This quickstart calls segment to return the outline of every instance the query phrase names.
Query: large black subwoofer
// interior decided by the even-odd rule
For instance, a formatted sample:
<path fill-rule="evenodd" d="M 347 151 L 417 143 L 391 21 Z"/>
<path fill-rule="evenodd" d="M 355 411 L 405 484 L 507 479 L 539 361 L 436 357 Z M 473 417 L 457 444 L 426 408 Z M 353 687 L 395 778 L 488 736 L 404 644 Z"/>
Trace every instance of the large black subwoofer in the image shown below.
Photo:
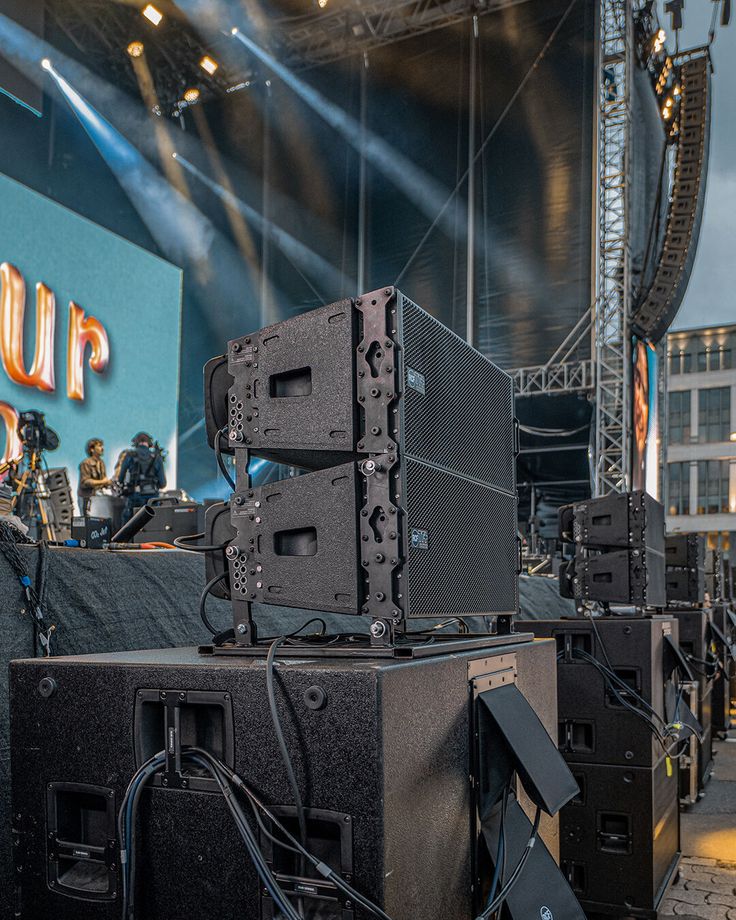
<path fill-rule="evenodd" d="M 555 812 L 576 790 L 549 736 L 555 725 L 554 645 L 550 642 L 525 642 L 405 662 L 391 660 L 285 659 L 276 662 L 276 701 L 305 806 L 309 847 L 397 920 L 473 920 L 488 889 L 493 871 L 481 821 L 498 800 L 512 758 L 530 796 Z M 118 920 L 121 909 L 117 831 L 112 820 L 135 769 L 157 750 L 186 745 L 206 748 L 228 763 L 274 810 L 291 830 L 297 829 L 293 798 L 276 741 L 266 690 L 266 662 L 254 657 L 201 658 L 192 648 L 15 662 L 11 667 L 13 806 L 19 915 L 24 920 Z M 178 772 L 176 752 L 142 795 L 138 832 L 136 916 L 150 920 L 272 918 L 275 906 L 257 878 L 219 790 L 196 771 Z M 288 890 L 304 899 L 308 916 L 328 920 L 363 920 L 366 916 L 321 877 L 302 876 L 292 854 L 263 837 L 264 856 Z M 540 841 L 513 895 L 526 905 L 512 916 L 537 916 L 544 905 L 562 920 L 580 920 L 582 914 L 546 850 Z M 528 822 L 510 842 L 509 866 L 515 865 L 529 834 Z M 545 818 L 543 836 L 555 856 L 557 821 Z M 83 734 L 69 730 L 69 725 L 85 725 Z M 524 750 L 524 740 L 533 738 L 534 750 Z"/>

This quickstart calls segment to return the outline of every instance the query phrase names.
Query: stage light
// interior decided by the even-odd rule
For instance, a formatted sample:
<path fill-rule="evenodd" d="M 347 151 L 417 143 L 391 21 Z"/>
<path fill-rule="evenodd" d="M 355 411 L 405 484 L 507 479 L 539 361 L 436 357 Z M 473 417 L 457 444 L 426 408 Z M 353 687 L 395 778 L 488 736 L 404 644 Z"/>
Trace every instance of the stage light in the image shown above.
<path fill-rule="evenodd" d="M 142 42 L 137 40 L 131 42 L 127 47 L 127 52 L 130 57 L 135 58 L 139 58 L 143 55 L 144 51 L 144 46 Z"/>
<path fill-rule="evenodd" d="M 318 0 L 318 6 L 322 9 L 324 9 L 327 5 L 328 4 L 328 0 Z"/>
<path fill-rule="evenodd" d="M 667 106 L 665 106 L 662 110 L 662 114 L 665 120 L 667 120 L 671 117 L 672 113 L 672 109 Z"/>
<path fill-rule="evenodd" d="M 736 442 L 736 431 L 735 431 L 730 434 L 730 441 L 735 442 Z"/>
<path fill-rule="evenodd" d="M 51 62 L 48 58 L 44 58 L 41 62 L 41 66 L 44 70 L 49 71 L 50 71 L 52 66 Z"/>
<path fill-rule="evenodd" d="M 206 54 L 199 62 L 199 66 L 207 72 L 208 74 L 213 75 L 218 68 L 219 64 Z"/>
<path fill-rule="evenodd" d="M 657 34 L 657 38 L 660 43 L 664 44 L 664 43 L 666 39 L 666 33 L 664 29 L 660 28 Z"/>
<path fill-rule="evenodd" d="M 184 100 L 187 104 L 191 105 L 195 103 L 199 100 L 200 96 L 200 91 L 195 86 L 186 90 L 183 95 Z"/>
<path fill-rule="evenodd" d="M 681 94 L 681 87 L 678 85 L 676 85 L 673 90 L 674 95 L 676 96 L 680 96 Z"/>
<path fill-rule="evenodd" d="M 161 22 L 163 18 L 163 15 L 156 7 L 149 3 L 142 11 L 142 15 L 150 21 L 153 25 L 158 26 Z"/>

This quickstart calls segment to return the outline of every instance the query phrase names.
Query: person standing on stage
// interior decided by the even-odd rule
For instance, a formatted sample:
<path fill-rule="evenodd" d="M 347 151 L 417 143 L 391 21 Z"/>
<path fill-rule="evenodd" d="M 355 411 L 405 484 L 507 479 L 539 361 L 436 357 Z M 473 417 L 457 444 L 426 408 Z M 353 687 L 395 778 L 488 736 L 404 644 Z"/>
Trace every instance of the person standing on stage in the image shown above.
<path fill-rule="evenodd" d="M 79 465 L 78 495 L 78 503 L 81 515 L 89 516 L 91 498 L 100 490 L 111 485 L 111 480 L 107 477 L 106 467 L 103 459 L 104 451 L 104 442 L 98 438 L 88 439 L 85 449 L 87 456 Z"/>
<path fill-rule="evenodd" d="M 132 448 L 125 452 L 116 471 L 116 479 L 121 485 L 126 500 L 121 523 L 126 524 L 137 510 L 152 499 L 157 498 L 166 484 L 163 459 L 164 453 L 150 435 L 140 431 L 132 440 Z"/>

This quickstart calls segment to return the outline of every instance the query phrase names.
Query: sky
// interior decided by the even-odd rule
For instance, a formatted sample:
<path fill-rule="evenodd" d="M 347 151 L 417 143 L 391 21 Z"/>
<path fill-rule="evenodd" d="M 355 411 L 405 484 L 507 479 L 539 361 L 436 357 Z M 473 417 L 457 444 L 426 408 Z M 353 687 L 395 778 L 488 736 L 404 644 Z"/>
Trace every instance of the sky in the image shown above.
<path fill-rule="evenodd" d="M 718 28 L 712 54 L 714 69 L 710 159 L 704 215 L 693 273 L 683 302 L 672 328 L 684 328 L 708 324 L 736 323 L 736 4 L 728 28 Z M 712 0 L 687 0 L 684 11 L 684 27 L 680 42 L 681 49 L 702 44 L 707 38 L 713 6 Z M 670 16 L 663 16 L 662 22 L 670 35 Z M 672 50 L 672 39 L 668 36 L 668 47 Z"/>

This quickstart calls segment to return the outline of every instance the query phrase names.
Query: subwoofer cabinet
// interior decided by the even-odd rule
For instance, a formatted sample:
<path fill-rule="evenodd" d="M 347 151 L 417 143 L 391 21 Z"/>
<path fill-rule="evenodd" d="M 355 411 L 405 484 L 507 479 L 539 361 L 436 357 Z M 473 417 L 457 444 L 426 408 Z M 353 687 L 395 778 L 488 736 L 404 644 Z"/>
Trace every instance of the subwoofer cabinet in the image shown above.
<path fill-rule="evenodd" d="M 717 733 L 727 732 L 732 726 L 731 711 L 732 688 L 731 683 L 734 672 L 734 642 L 736 638 L 736 621 L 729 602 L 717 601 L 711 609 L 712 622 L 719 634 L 717 645 L 720 666 L 714 679 L 712 697 L 712 730 Z"/>
<path fill-rule="evenodd" d="M 655 765 L 647 768 L 591 764 L 568 763 L 580 789 L 579 797 L 562 810 L 560 818 L 561 848 L 561 866 L 587 914 L 607 913 L 619 916 L 655 917 L 660 903 L 676 871 L 680 856 L 678 787 L 677 768 L 672 769 L 663 754 Z"/>
<path fill-rule="evenodd" d="M 703 740 L 699 748 L 698 761 L 699 789 L 702 791 L 710 777 L 713 766 L 712 725 L 712 705 L 713 683 L 717 670 L 717 655 L 710 624 L 710 609 L 702 608 L 681 609 L 672 607 L 665 611 L 666 616 L 675 616 L 679 624 L 679 645 L 690 662 L 699 686 L 698 709 L 698 717 L 703 733 Z"/>
<path fill-rule="evenodd" d="M 521 693 L 551 734 L 556 725 L 555 650 L 552 642 L 515 641 L 500 647 L 404 660 L 277 659 L 276 690 L 286 741 L 305 803 L 309 845 L 392 916 L 404 920 L 473 920 L 488 884 L 487 859 L 476 813 L 479 761 L 491 770 L 505 763 L 504 745 L 484 729 L 484 747 L 479 747 L 479 711 L 486 692 Z M 200 657 L 194 649 L 167 650 L 13 662 L 11 670 L 13 808 L 20 917 L 26 920 L 119 920 L 121 906 L 115 816 L 130 778 L 141 763 L 170 743 L 169 728 L 176 726 L 180 744 L 207 747 L 236 770 L 293 827 L 296 816 L 274 732 L 266 692 L 266 662 L 258 657 Z M 252 920 L 273 918 L 274 905 L 259 883 L 222 798 L 209 780 L 193 771 L 186 775 L 187 789 L 173 774 L 166 787 L 161 776 L 143 793 L 138 834 L 138 908 L 144 920 Z M 312 877 L 299 881 L 291 854 L 263 840 L 266 856 L 282 878 L 324 920 L 361 920 L 367 915 Z M 563 907 L 548 886 L 529 910 L 550 909 L 558 920 L 580 917 L 577 902 L 547 855 L 570 901 Z M 557 849 L 556 821 L 547 820 L 545 836 L 553 853 Z M 516 895 L 529 897 L 530 886 L 522 883 Z M 551 759 L 539 750 L 545 772 Z M 537 723 L 554 756 L 554 745 Z"/>
<path fill-rule="evenodd" d="M 627 710 L 611 691 L 603 675 L 590 660 L 590 655 L 605 667 L 609 661 L 616 675 L 644 699 L 665 722 L 675 719 L 676 695 L 676 648 L 678 637 L 678 621 L 672 617 L 643 617 L 611 616 L 595 618 L 596 630 L 587 618 L 517 622 L 517 629 L 533 632 L 537 637 L 555 638 L 558 654 L 557 670 L 558 688 L 559 749 L 568 761 L 651 768 L 661 755 L 662 749 L 649 726 L 641 719 Z"/>

